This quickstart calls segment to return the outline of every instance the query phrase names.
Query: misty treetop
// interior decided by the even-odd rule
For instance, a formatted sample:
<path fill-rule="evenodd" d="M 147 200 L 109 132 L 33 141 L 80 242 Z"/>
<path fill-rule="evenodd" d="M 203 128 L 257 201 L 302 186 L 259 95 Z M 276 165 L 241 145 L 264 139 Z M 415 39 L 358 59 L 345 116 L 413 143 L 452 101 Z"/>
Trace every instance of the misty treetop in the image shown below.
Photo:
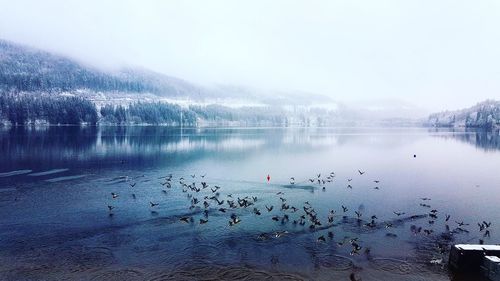
<path fill-rule="evenodd" d="M 71 60 L 54 55 L 45 52 L 18 46 L 5 41 L 0 41 L 0 50 L 2 53 L 0 60 L 0 85 L 5 90 L 59 92 L 85 88 L 100 91 L 106 91 L 115 90 L 135 92 L 148 91 L 153 90 L 151 86 L 146 85 L 137 79 L 127 79 L 110 75 L 97 70 L 85 67 Z"/>
<path fill-rule="evenodd" d="M 159 95 L 170 96 L 187 95 L 191 93 L 200 93 L 197 87 L 182 80 L 145 70 L 122 69 L 115 72 L 106 72 L 77 62 L 72 59 L 16 44 L 0 39 L 0 90 L 12 92 L 42 92 L 55 93 L 72 91 L 82 89 L 88 89 L 94 91 L 109 92 L 154 93 Z"/>

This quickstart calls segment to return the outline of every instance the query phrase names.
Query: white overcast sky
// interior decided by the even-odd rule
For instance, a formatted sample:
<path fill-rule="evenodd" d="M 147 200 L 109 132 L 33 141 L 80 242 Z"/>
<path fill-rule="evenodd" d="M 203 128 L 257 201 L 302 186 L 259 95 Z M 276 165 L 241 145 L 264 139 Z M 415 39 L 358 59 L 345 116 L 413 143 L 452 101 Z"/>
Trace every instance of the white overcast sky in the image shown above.
<path fill-rule="evenodd" d="M 469 106 L 485 99 L 500 99 L 500 1 L 421 0 L 417 1 L 290 1 L 206 1 L 126 1 L 86 0 L 76 1 L 0 0 L 0 38 L 33 46 L 71 56 L 87 63 L 109 68 L 125 65 L 136 65 L 195 82 L 246 85 L 266 89 L 298 90 L 328 95 L 339 101 L 400 100 L 430 109 L 457 108 Z"/>

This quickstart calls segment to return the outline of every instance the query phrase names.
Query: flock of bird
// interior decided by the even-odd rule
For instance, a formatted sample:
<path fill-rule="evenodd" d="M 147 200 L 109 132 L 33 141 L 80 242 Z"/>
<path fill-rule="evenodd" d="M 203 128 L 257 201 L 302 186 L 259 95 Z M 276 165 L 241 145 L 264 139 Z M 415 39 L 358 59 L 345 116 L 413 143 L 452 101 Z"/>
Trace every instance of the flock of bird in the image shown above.
<path fill-rule="evenodd" d="M 423 234 L 430 235 L 434 232 L 433 227 L 439 219 L 439 211 L 432 208 L 430 204 L 431 198 L 424 197 L 420 198 L 419 206 L 427 210 L 424 215 L 408 215 L 402 211 L 394 211 L 395 219 L 381 222 L 375 214 L 366 216 L 361 209 L 349 214 L 349 207 L 341 204 L 341 210 L 330 209 L 326 215 L 326 220 L 321 220 L 319 214 L 310 202 L 306 201 L 300 206 L 293 205 L 286 199 L 284 191 L 275 192 L 279 205 L 260 204 L 261 201 L 268 201 L 269 197 L 261 200 L 255 196 L 249 196 L 239 197 L 229 193 L 222 195 L 220 185 L 209 185 L 205 180 L 205 175 L 198 176 L 194 174 L 176 179 L 170 174 L 158 178 L 162 187 L 162 192 L 166 193 L 175 186 L 179 187 L 189 201 L 189 211 L 201 210 L 202 216 L 195 220 L 193 213 L 179 217 L 179 222 L 190 224 L 208 224 L 210 212 L 219 212 L 228 215 L 228 226 L 233 227 L 243 222 L 237 214 L 237 209 L 248 209 L 256 216 L 260 216 L 266 212 L 270 214 L 273 221 L 282 225 L 291 224 L 309 229 L 312 234 L 317 230 L 328 230 L 327 232 L 316 237 L 317 243 L 325 243 L 334 239 L 334 232 L 328 229 L 337 221 L 345 222 L 352 218 L 359 226 L 374 229 L 390 229 L 401 222 L 427 218 L 426 227 L 411 225 L 410 230 L 413 235 Z M 359 254 L 363 249 L 366 254 L 370 252 L 370 247 L 363 247 L 359 237 L 346 237 L 336 242 L 338 246 L 351 245 L 350 255 Z M 443 218 L 447 234 L 451 235 L 459 233 L 470 233 L 467 228 L 469 224 L 462 221 L 454 220 L 455 227 L 451 229 L 450 224 L 451 215 L 445 214 Z M 321 172 L 311 178 L 305 180 L 325 190 L 327 183 L 333 182 L 336 176 L 334 172 L 322 176 Z M 491 222 L 482 221 L 477 224 L 482 236 L 478 243 L 483 244 L 486 237 L 490 237 Z M 290 233 L 286 229 L 269 233 L 263 232 L 256 239 L 263 240 L 274 238 L 279 238 Z M 436 248 L 438 252 L 442 254 L 446 252 L 449 245 L 438 243 Z M 153 214 L 158 214 L 155 210 L 161 203 L 149 201 L 149 206 Z M 136 186 L 137 182 L 131 182 L 138 178 L 121 177 L 133 188 Z M 108 204 L 109 216 L 113 218 L 115 208 L 113 204 Z M 111 200 L 119 200 L 119 193 L 111 192 Z M 346 188 L 352 189 L 352 178 L 348 178 Z M 299 185 L 294 177 L 290 177 L 291 186 Z M 379 180 L 374 180 L 374 189 L 379 190 Z M 397 233 L 387 232 L 386 237 L 397 237 Z M 364 176 L 365 172 L 358 169 L 359 176 Z M 441 263 L 443 259 L 430 261 L 432 263 Z M 137 199 L 136 194 L 132 192 L 132 198 Z"/>

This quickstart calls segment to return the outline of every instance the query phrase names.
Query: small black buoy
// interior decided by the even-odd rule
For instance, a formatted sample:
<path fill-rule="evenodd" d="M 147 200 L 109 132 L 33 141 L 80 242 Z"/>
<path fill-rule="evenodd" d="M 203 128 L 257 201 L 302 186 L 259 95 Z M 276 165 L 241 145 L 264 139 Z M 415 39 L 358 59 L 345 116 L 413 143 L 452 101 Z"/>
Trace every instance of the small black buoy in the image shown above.
<path fill-rule="evenodd" d="M 413 157 L 416 158 L 416 154 L 414 154 Z"/>

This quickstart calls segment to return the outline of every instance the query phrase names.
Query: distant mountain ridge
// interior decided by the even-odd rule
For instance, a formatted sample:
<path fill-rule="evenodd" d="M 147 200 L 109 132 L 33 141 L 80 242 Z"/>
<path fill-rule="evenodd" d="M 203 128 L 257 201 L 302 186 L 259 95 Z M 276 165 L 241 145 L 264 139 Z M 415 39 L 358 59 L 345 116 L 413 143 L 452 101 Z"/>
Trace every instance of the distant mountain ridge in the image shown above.
<path fill-rule="evenodd" d="M 475 105 L 469 108 L 453 111 L 447 111 L 431 114 L 427 121 L 427 125 L 438 127 L 459 127 L 484 128 L 488 129 L 495 128 L 500 128 L 500 101 L 492 100 L 486 100 Z"/>

